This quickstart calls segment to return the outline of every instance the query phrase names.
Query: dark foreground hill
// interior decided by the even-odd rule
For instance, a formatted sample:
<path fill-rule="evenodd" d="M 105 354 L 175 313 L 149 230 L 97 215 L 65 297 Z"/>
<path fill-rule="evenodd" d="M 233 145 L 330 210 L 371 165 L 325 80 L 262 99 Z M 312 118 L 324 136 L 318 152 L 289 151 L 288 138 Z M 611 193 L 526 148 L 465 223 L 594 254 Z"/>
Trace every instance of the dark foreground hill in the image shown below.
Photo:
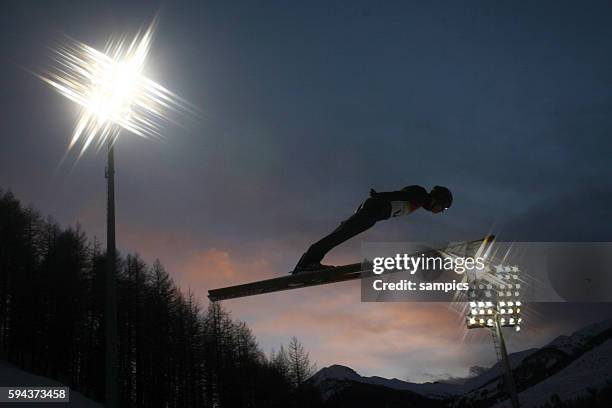
<path fill-rule="evenodd" d="M 66 385 L 57 381 L 44 377 L 32 374 L 4 361 L 0 361 L 0 387 L 14 386 L 45 387 L 63 387 Z M 52 406 L 56 408 L 68 407 L 73 408 L 103 408 L 102 404 L 93 401 L 85 397 L 76 391 L 71 390 L 70 395 L 70 403 L 52 403 Z M 13 404 L 3 403 L 2 407 L 26 407 L 27 403 L 20 402 Z"/>

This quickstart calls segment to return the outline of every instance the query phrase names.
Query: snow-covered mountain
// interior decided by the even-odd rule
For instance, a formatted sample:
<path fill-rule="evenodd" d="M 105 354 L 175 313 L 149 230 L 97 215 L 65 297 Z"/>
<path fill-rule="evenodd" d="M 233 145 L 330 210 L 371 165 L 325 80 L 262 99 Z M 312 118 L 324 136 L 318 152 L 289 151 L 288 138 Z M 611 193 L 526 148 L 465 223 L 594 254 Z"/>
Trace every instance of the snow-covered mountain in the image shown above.
<path fill-rule="evenodd" d="M 376 376 L 370 377 L 365 377 L 360 375 L 352 369 L 348 367 L 340 365 L 334 365 L 324 368 L 317 372 L 309 381 L 321 390 L 324 398 L 329 397 L 349 382 L 381 386 L 396 390 L 405 391 L 409 391 L 432 398 L 445 398 L 454 394 L 457 386 L 453 384 L 429 383 L 420 384 L 403 381 L 396 378 L 390 379 Z"/>
<path fill-rule="evenodd" d="M 555 394 L 563 401 L 572 400 L 589 395 L 592 391 L 612 384 L 612 338 L 601 345 L 583 354 L 569 365 L 554 375 L 521 392 L 519 398 L 522 407 L 539 407 L 550 401 Z M 509 401 L 495 405 L 496 408 L 502 408 L 510 407 Z M 612 406 L 612 400 L 609 405 Z"/>
<path fill-rule="evenodd" d="M 600 355 L 605 355 L 609 347 L 608 343 L 612 338 L 612 319 L 593 324 L 579 330 L 568 336 L 559 336 L 547 345 L 532 353 L 522 360 L 520 364 L 513 368 L 513 373 L 517 387 L 520 393 L 519 398 L 523 407 L 537 407 L 547 402 L 556 395 L 562 400 L 573 400 L 590 392 L 602 389 L 612 382 L 612 371 L 609 361 Z M 506 407 L 510 405 L 508 401 L 502 403 L 498 402 L 506 397 L 501 378 L 497 378 L 480 387 L 472 390 L 461 396 L 460 402 L 488 401 L 492 406 Z"/>
<path fill-rule="evenodd" d="M 501 363 L 498 363 L 487 369 L 478 376 L 464 379 L 462 383 L 431 382 L 425 383 L 413 383 L 400 380 L 396 378 L 389 379 L 377 376 L 365 377 L 360 375 L 355 371 L 348 367 L 340 365 L 333 365 L 320 370 L 312 377 L 309 381 L 318 387 L 326 394 L 330 394 L 338 387 L 342 387 L 342 382 L 351 381 L 366 384 L 383 386 L 395 390 L 410 391 L 431 398 L 442 399 L 464 394 L 469 391 L 480 387 L 499 377 L 502 373 Z M 517 366 L 522 362 L 524 358 L 538 350 L 536 349 L 530 349 L 509 355 L 512 368 Z"/>
<path fill-rule="evenodd" d="M 541 349 L 531 349 L 513 353 L 509 356 L 515 379 L 523 407 L 535 407 L 546 404 L 556 393 L 561 400 L 572 400 L 608 386 L 612 386 L 612 319 L 582 328 L 569 336 L 559 336 Z M 332 398 L 340 393 L 347 394 L 352 387 L 375 386 L 390 390 L 409 392 L 433 401 L 438 401 L 449 407 L 476 405 L 480 407 L 506 407 L 508 403 L 503 401 L 506 397 L 503 384 L 501 363 L 497 363 L 479 374 L 458 383 L 437 382 L 417 384 L 395 379 L 388 379 L 376 376 L 364 377 L 348 367 L 337 365 L 323 368 L 308 381 L 318 388 L 325 400 Z"/>

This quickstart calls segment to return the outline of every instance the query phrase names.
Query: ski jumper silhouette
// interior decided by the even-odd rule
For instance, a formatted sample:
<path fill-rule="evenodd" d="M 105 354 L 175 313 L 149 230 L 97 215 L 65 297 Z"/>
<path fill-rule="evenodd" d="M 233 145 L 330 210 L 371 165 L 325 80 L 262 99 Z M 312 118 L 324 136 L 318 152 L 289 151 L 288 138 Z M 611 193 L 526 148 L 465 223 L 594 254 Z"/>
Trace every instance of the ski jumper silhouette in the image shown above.
<path fill-rule="evenodd" d="M 435 214 L 442 212 L 450 207 L 453 199 L 450 190 L 441 186 L 436 186 L 428 193 L 423 187 L 416 185 L 405 187 L 399 191 L 387 192 L 377 192 L 371 188 L 369 198 L 364 201 L 357 209 L 353 215 L 344 221 L 331 233 L 313 244 L 309 248 L 301 257 L 293 272 L 297 273 L 332 268 L 328 265 L 322 265 L 321 261 L 329 251 L 342 243 L 374 226 L 378 221 L 409 214 L 421 207 Z"/>

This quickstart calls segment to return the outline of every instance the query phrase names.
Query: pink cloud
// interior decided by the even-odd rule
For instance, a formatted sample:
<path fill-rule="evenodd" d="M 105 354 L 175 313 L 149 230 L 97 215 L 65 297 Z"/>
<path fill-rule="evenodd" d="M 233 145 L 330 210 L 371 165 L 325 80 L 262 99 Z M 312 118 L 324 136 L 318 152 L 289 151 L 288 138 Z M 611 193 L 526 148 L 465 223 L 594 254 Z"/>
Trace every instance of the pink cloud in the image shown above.
<path fill-rule="evenodd" d="M 261 259 L 252 259 L 243 261 L 234 259 L 230 253 L 216 248 L 212 248 L 192 252 L 186 256 L 185 260 L 179 263 L 174 274 L 176 280 L 182 284 L 186 284 L 191 287 L 204 291 L 214 288 L 222 287 L 270 277 L 270 265 L 268 261 Z"/>

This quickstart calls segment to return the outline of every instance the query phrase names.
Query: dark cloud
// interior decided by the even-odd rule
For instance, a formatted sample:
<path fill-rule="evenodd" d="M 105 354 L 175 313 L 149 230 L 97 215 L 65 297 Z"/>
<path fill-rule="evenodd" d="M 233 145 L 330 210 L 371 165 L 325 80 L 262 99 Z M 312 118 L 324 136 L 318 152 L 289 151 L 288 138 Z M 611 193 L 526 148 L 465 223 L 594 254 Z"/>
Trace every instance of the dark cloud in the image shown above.
<path fill-rule="evenodd" d="M 612 201 L 612 189 L 607 186 L 609 179 L 603 178 L 599 184 L 596 180 L 588 180 L 586 185 L 575 185 L 571 191 L 563 191 L 557 195 L 544 196 L 538 203 L 529 208 L 522 214 L 508 221 L 500 230 L 500 238 L 509 241 L 528 241 L 605 242 L 612 241 L 612 231 L 609 227 L 612 216 L 610 205 Z"/>

